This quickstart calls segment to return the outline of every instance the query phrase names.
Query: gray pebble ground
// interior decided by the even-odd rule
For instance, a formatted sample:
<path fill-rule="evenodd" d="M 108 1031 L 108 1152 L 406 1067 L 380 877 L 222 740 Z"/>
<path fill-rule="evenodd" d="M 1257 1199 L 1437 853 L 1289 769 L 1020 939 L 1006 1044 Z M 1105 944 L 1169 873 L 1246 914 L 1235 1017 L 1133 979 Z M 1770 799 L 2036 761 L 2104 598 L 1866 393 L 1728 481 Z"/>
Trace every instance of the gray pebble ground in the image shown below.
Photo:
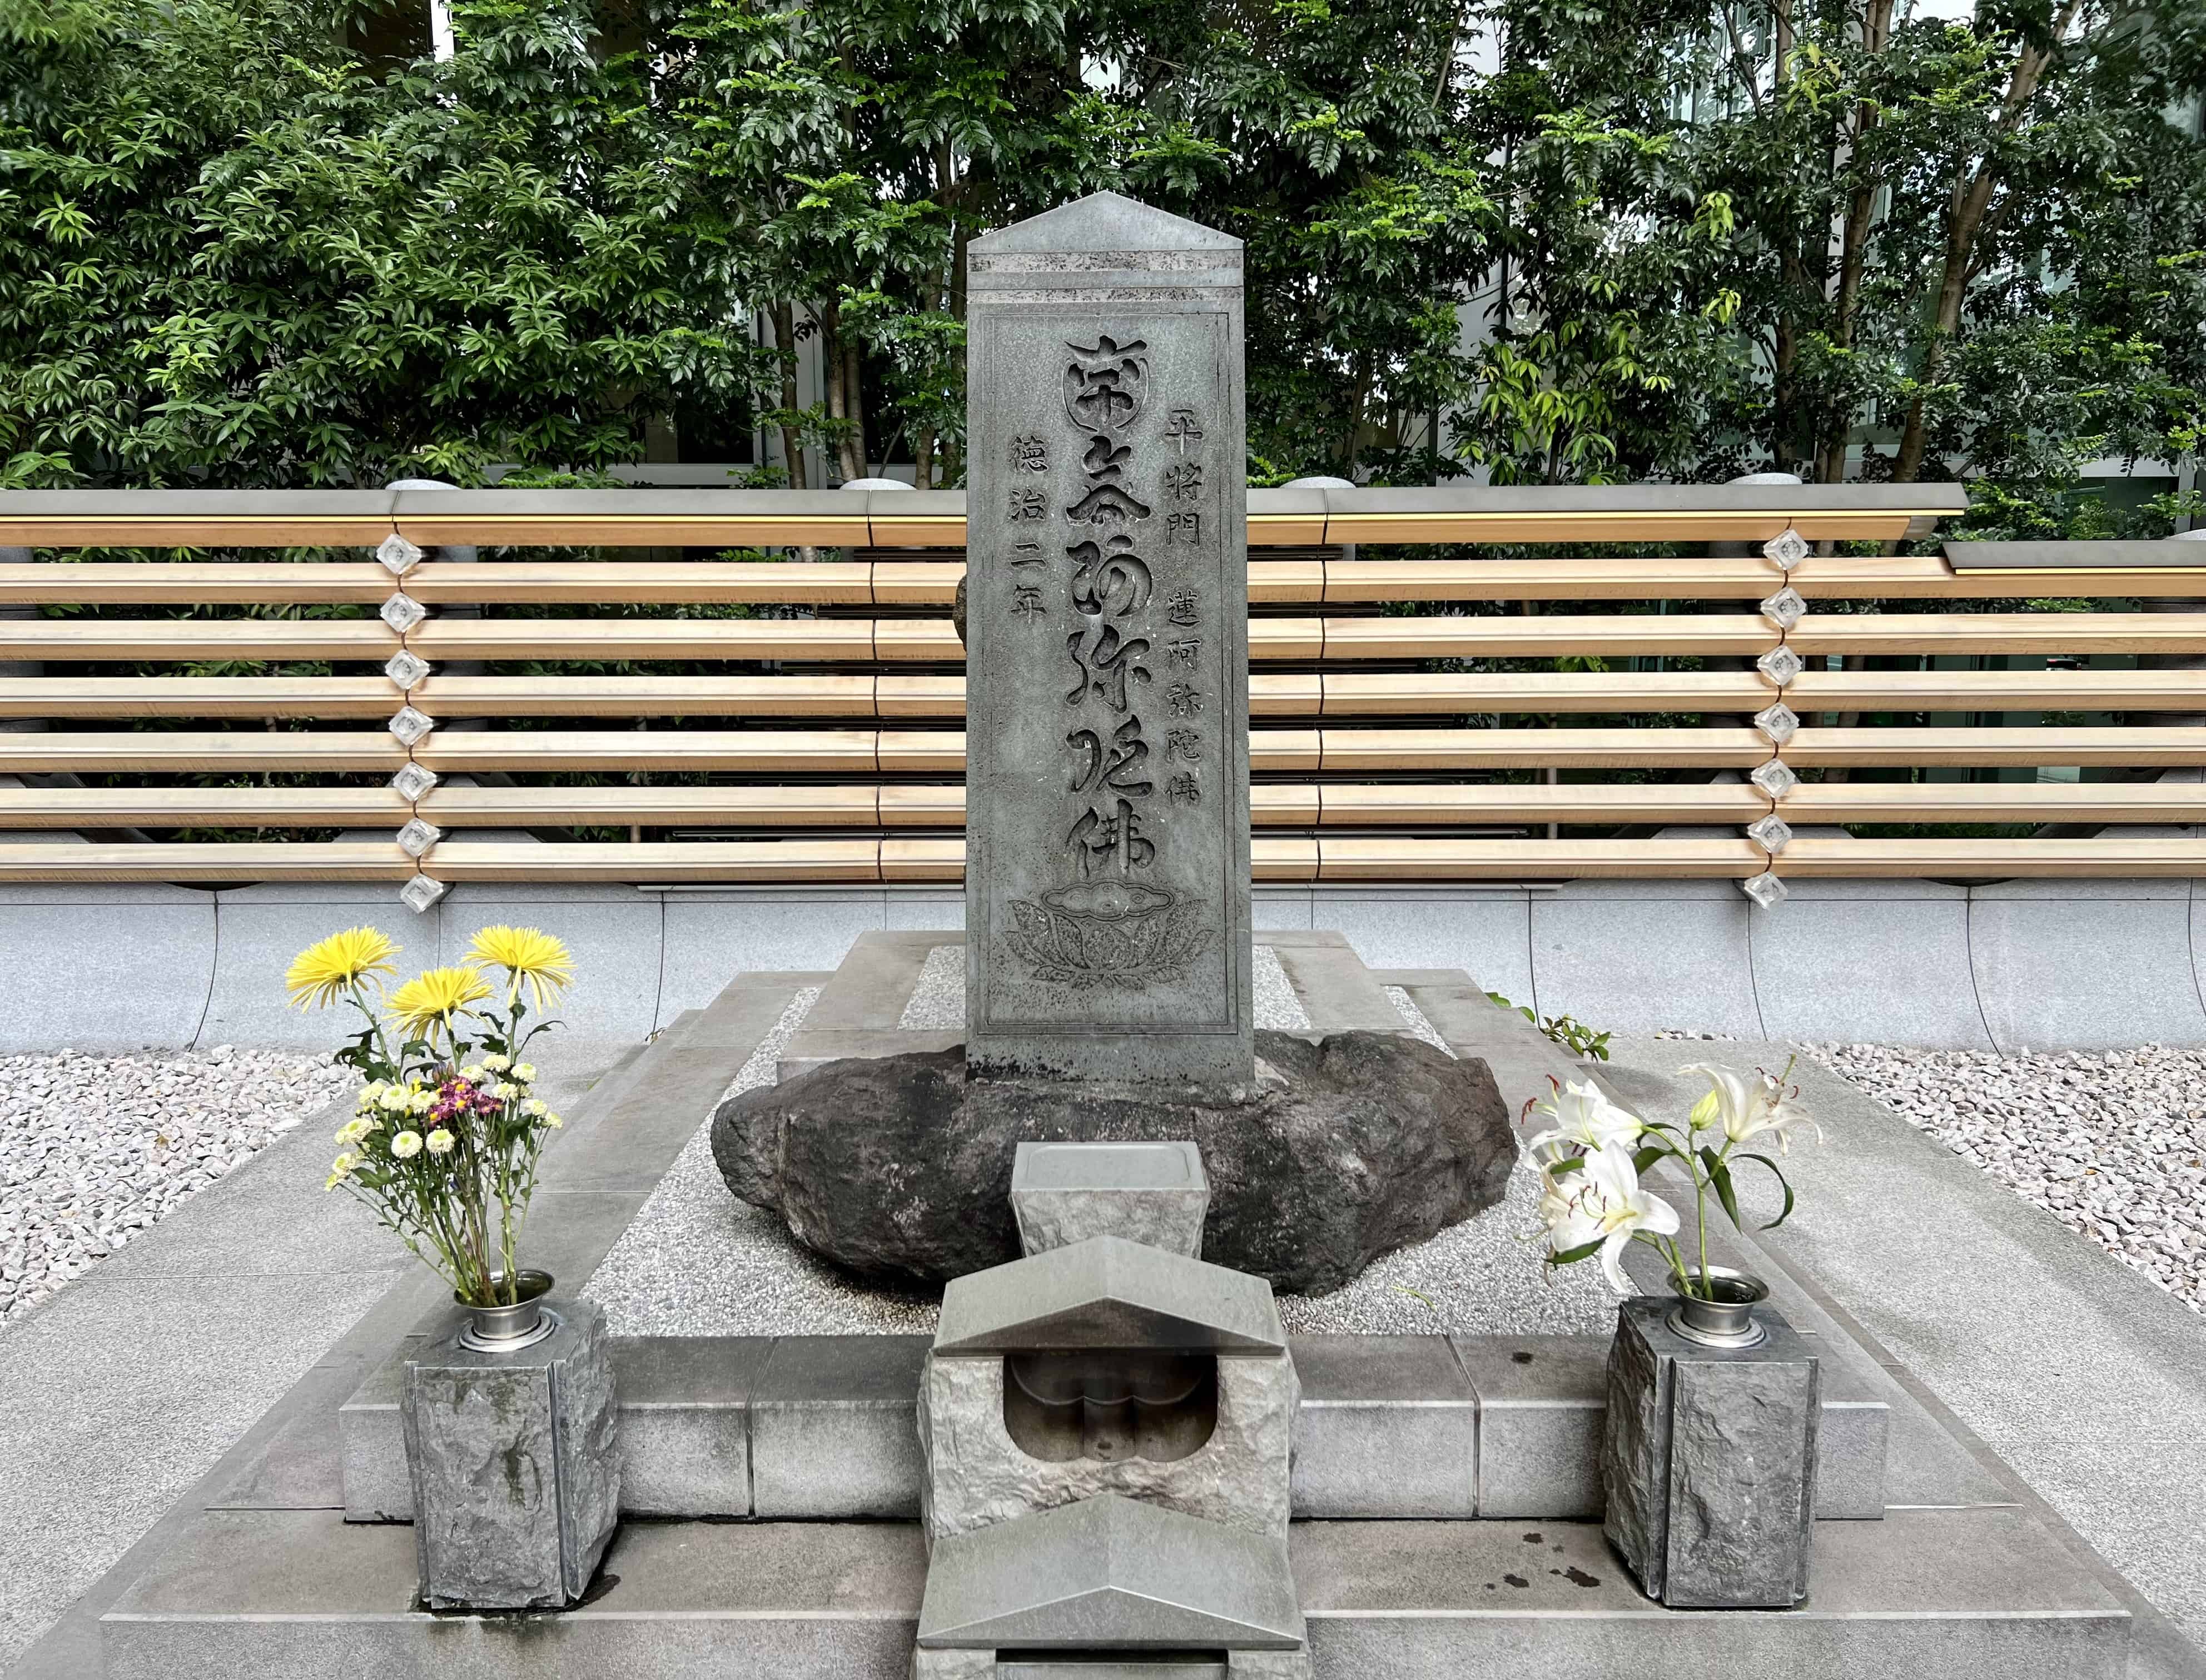
<path fill-rule="evenodd" d="M 2148 1046 L 2137 1050 L 2004 1057 L 1987 1052 L 1921 1051 L 1862 1045 L 1806 1046 L 1805 1052 L 1876 1098 L 1993 1177 L 2108 1250 L 2198 1311 L 2206 1312 L 2206 1051 Z"/>
<path fill-rule="evenodd" d="M 94 1056 L 70 1051 L 0 1058 L 0 1325 L 18 1318 L 154 1224 L 194 1192 L 218 1180 L 353 1087 L 354 1075 L 319 1057 L 224 1047 L 201 1052 Z"/>

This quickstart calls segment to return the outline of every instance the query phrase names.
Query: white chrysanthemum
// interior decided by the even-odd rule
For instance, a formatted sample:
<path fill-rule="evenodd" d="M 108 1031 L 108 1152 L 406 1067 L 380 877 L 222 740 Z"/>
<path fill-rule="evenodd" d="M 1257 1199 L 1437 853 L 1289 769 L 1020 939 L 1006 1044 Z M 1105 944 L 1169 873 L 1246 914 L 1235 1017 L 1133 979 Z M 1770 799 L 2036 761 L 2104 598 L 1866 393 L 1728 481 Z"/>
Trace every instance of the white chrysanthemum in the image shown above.
<path fill-rule="evenodd" d="M 362 1141 L 373 1129 L 373 1123 L 367 1117 L 355 1117 L 336 1133 L 336 1141 L 342 1145 L 352 1145 Z"/>
<path fill-rule="evenodd" d="M 518 1087 L 510 1081 L 501 1081 L 493 1087 L 493 1094 L 502 1100 L 510 1101 L 519 1094 Z"/>
<path fill-rule="evenodd" d="M 470 1063 L 460 1070 L 460 1077 L 472 1083 L 480 1083 L 484 1080 L 486 1070 L 480 1063 Z"/>
<path fill-rule="evenodd" d="M 420 1153 L 424 1145 L 420 1134 L 408 1129 L 398 1134 L 391 1140 L 391 1151 L 395 1158 L 401 1159 L 409 1159 Z"/>
<path fill-rule="evenodd" d="M 456 1143 L 455 1135 L 448 1129 L 438 1128 L 430 1132 L 426 1140 L 426 1147 L 432 1156 L 443 1156 L 450 1153 Z"/>
<path fill-rule="evenodd" d="M 510 1057 L 499 1054 L 492 1054 L 482 1058 L 482 1065 L 490 1071 L 503 1073 L 511 1066 Z"/>
<path fill-rule="evenodd" d="M 412 1093 L 402 1088 L 393 1086 L 385 1089 L 378 1099 L 379 1106 L 386 1111 L 396 1113 L 409 1111 L 413 1099 Z"/>
<path fill-rule="evenodd" d="M 411 1112 L 415 1115 L 427 1114 L 434 1106 L 436 1102 L 435 1093 L 422 1091 L 414 1093 L 409 1105 Z"/>
<path fill-rule="evenodd" d="M 533 1063 L 522 1063 L 515 1065 L 512 1069 L 514 1078 L 523 1084 L 531 1082 L 537 1077 L 537 1071 Z"/>
<path fill-rule="evenodd" d="M 548 1105 L 542 1099 L 531 1097 L 521 1105 L 522 1112 L 533 1117 L 540 1117 L 549 1113 Z"/>

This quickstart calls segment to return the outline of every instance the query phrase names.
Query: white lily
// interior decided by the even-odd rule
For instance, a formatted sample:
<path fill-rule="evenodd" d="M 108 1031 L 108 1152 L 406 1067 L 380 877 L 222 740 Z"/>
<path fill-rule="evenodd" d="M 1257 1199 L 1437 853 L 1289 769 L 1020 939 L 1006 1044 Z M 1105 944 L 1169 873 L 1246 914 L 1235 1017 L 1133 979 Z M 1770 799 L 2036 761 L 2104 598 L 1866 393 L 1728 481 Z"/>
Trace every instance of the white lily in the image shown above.
<path fill-rule="evenodd" d="M 1797 1099 L 1797 1089 L 1759 1069 L 1751 1077 L 1720 1065 L 1696 1063 L 1679 1069 L 1680 1074 L 1698 1074 L 1708 1078 L 1712 1088 L 1695 1106 L 1688 1122 L 1695 1130 L 1720 1127 L 1732 1143 L 1742 1143 L 1765 1133 L 1775 1133 L 1781 1153 L 1789 1153 L 1788 1129 L 1804 1123 L 1821 1137 L 1820 1129 Z"/>
<path fill-rule="evenodd" d="M 1546 1228 L 1550 1254 L 1559 1254 L 1582 1247 L 1602 1236 L 1601 1229 L 1582 1206 L 1579 1193 L 1584 1181 L 1576 1174 L 1561 1178 L 1542 1169 L 1542 1192 L 1537 1210 Z"/>
<path fill-rule="evenodd" d="M 1631 1150 L 1622 1142 L 1613 1142 L 1586 1157 L 1573 1196 L 1584 1224 L 1581 1243 L 1601 1237 L 1600 1262 L 1610 1285 L 1621 1295 L 1631 1290 L 1621 1265 L 1624 1248 L 1642 1230 L 1654 1236 L 1673 1236 L 1680 1228 L 1680 1216 L 1667 1202 L 1640 1188 Z"/>
<path fill-rule="evenodd" d="M 1571 1154 L 1597 1151 L 1613 1143 L 1630 1143 L 1644 1131 L 1643 1122 L 1611 1102 L 1597 1087 L 1590 1083 L 1558 1082 L 1550 1075 L 1552 1095 L 1529 1103 L 1528 1111 L 1547 1117 L 1555 1123 L 1530 1140 L 1527 1147 L 1541 1164 L 1551 1164 Z"/>

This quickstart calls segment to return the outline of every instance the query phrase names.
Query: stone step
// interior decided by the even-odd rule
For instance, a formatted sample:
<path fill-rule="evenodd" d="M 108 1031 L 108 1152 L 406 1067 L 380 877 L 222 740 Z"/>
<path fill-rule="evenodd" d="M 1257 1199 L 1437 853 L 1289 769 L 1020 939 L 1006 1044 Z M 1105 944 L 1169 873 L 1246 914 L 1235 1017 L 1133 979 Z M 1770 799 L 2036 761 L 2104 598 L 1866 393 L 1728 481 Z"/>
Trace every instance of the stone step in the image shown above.
<path fill-rule="evenodd" d="M 1894 1512 L 1883 1524 L 1818 1523 L 1809 1600 L 1792 1611 L 1671 1611 L 1647 1601 L 1619 1568 L 1594 1525 L 1517 1522 L 1297 1523 L 1289 1545 L 1317 1680 L 1613 1680 L 1616 1675 L 1784 1674 L 1787 1680 L 1850 1680 L 1901 1672 L 1948 1680 L 2124 1680 L 2129 1617 L 2045 1528 L 2014 1508 Z M 416 1609 L 411 1529 L 345 1524 L 336 1511 L 218 1512 L 201 1516 L 101 1621 L 108 1680 L 525 1680 L 617 1674 L 623 1680 L 696 1680 L 706 1675 L 772 1675 L 775 1680 L 907 1680 L 927 1577 L 917 1525 L 889 1523 L 625 1523 L 587 1602 L 562 1615 L 432 1616 Z"/>
<path fill-rule="evenodd" d="M 1605 1410 L 1605 1337 L 1320 1336 L 1289 1338 L 1303 1388 L 1291 1498 L 1298 1517 L 1596 1518 L 1603 1508 L 1599 1457 Z M 613 1356 L 622 1415 L 624 1513 L 657 1517 L 800 1519 L 915 1516 L 921 1479 L 915 1408 L 927 1337 L 615 1337 Z M 355 1522 L 408 1520 L 412 1508 L 398 1410 L 402 1348 L 348 1400 L 340 1415 L 346 1511 Z M 1883 1516 L 1887 1407 L 1832 1367 L 1821 1430 L 1818 1515 L 1835 1519 Z"/>
<path fill-rule="evenodd" d="M 963 1044 L 963 1028 L 906 1029 L 900 1025 L 933 949 L 964 944 L 964 933 L 955 930 L 873 930 L 862 934 L 827 984 L 778 1062 L 777 1078 L 785 1081 L 836 1059 L 943 1051 Z M 1328 931 L 1260 930 L 1254 943 L 1273 950 L 1310 1023 L 1309 1037 L 1357 1029 L 1400 1034 L 1407 1030 L 1399 1012 L 1343 934 Z"/>

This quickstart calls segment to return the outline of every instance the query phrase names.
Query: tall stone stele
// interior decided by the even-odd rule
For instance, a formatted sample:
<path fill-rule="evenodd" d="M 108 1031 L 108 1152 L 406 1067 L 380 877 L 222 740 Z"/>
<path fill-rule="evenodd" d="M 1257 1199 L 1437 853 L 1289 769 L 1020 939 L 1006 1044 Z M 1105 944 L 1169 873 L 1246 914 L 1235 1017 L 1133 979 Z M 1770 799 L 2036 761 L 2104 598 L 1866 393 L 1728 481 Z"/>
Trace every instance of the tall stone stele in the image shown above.
<path fill-rule="evenodd" d="M 975 240 L 969 262 L 967 1057 L 973 1075 L 1153 1081 L 1227 1093 L 1252 1081 L 1242 243 L 1237 239 L 1106 192 Z"/>

